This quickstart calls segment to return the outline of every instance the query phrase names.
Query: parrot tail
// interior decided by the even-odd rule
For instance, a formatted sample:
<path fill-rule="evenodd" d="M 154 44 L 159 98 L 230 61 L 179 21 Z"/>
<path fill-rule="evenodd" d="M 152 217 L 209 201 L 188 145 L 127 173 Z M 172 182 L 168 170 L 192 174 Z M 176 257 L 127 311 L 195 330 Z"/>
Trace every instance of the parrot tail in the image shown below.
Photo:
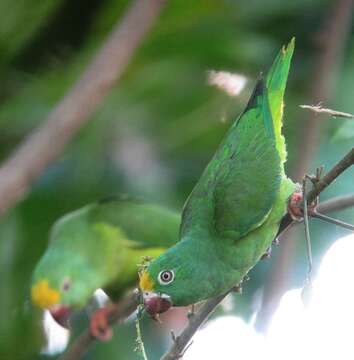
<path fill-rule="evenodd" d="M 284 163 L 286 159 L 286 151 L 285 140 L 281 133 L 283 109 L 284 104 L 283 99 L 290 66 L 292 56 L 294 51 L 295 43 L 295 38 L 292 38 L 287 47 L 282 48 L 272 65 L 266 77 L 266 86 L 268 91 L 269 105 L 272 117 L 277 147 L 279 153 L 282 161 Z"/>

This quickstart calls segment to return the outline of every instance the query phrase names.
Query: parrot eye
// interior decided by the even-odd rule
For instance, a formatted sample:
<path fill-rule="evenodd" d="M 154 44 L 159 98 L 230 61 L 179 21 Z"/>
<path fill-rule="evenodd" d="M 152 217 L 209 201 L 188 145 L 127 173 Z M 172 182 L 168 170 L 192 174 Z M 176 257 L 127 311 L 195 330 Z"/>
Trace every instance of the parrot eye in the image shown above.
<path fill-rule="evenodd" d="M 166 285 L 170 283 L 174 280 L 174 272 L 171 270 L 164 270 L 160 272 L 158 276 L 159 283 L 162 285 Z"/>
<path fill-rule="evenodd" d="M 71 282 L 69 278 L 65 278 L 63 282 L 61 287 L 64 292 L 69 290 L 71 286 Z"/>

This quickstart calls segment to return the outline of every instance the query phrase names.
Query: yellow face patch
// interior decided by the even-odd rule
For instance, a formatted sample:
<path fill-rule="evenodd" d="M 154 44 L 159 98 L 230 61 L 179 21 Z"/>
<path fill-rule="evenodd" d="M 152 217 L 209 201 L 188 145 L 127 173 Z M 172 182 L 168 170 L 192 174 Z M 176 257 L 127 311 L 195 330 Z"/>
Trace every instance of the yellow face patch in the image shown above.
<path fill-rule="evenodd" d="M 140 276 L 139 286 L 142 291 L 145 292 L 152 291 L 154 287 L 154 283 L 152 279 L 151 279 L 149 275 L 145 270 Z"/>
<path fill-rule="evenodd" d="M 60 299 L 60 295 L 58 291 L 54 289 L 50 288 L 50 287 L 47 280 L 43 279 L 35 284 L 32 288 L 31 291 L 32 302 L 39 307 L 43 309 L 46 309 L 58 303 Z"/>

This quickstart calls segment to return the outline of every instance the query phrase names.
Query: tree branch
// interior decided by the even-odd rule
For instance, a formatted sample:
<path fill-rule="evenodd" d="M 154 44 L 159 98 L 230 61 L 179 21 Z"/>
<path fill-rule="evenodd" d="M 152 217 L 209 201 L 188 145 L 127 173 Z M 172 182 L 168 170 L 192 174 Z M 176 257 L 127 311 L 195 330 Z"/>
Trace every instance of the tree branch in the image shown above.
<path fill-rule="evenodd" d="M 194 334 L 210 315 L 221 301 L 225 298 L 231 290 L 225 294 L 211 299 L 205 302 L 205 303 L 193 317 L 187 326 L 177 338 L 171 347 L 163 356 L 160 360 L 176 360 L 180 358 L 184 350 L 191 340 Z M 354 148 L 347 154 L 317 183 L 315 188 L 308 193 L 307 198 L 309 204 L 330 184 L 341 174 L 352 165 L 354 164 Z M 354 195 L 350 195 L 345 197 L 336 198 L 323 203 L 320 210 L 326 212 L 342 209 L 338 206 L 348 207 L 354 205 Z M 286 225 L 281 225 L 277 236 L 279 236 L 294 222 L 288 213 L 283 217 L 282 224 L 286 218 Z"/>
<path fill-rule="evenodd" d="M 190 317 L 189 323 L 179 336 L 175 339 L 171 347 L 161 358 L 161 360 L 171 360 L 180 359 L 184 351 L 190 342 L 192 338 L 197 331 L 212 313 L 222 300 L 228 295 L 230 291 L 224 294 L 211 299 L 207 300 L 202 306 L 195 314 Z"/>
<path fill-rule="evenodd" d="M 110 325 L 121 323 L 129 316 L 134 312 L 139 304 L 139 297 L 136 292 L 133 292 L 121 301 L 111 314 L 109 321 Z M 58 360 L 77 360 L 81 358 L 87 350 L 92 343 L 97 339 L 92 336 L 88 329 L 78 336 L 74 341 L 69 348 Z"/>
<path fill-rule="evenodd" d="M 29 135 L 11 156 L 5 161 L 0 169 L 0 213 L 3 213 L 25 196 L 34 181 L 40 176 L 47 166 L 57 158 L 67 143 L 89 119 L 92 114 L 97 108 L 126 68 L 140 43 L 155 21 L 166 0 L 135 0 L 122 19 L 115 27 L 101 49 L 78 81 L 52 111 L 44 123 Z"/>
<path fill-rule="evenodd" d="M 346 209 L 346 208 L 353 207 L 354 205 L 354 194 L 349 194 L 351 195 L 347 195 L 335 197 L 321 203 L 317 206 L 317 210 L 322 213 L 326 213 L 333 212 Z"/>
<path fill-rule="evenodd" d="M 314 201 L 321 192 L 325 189 L 342 173 L 347 169 L 354 164 L 354 146 L 331 170 L 317 182 L 312 190 L 308 194 L 308 201 L 310 202 Z"/>

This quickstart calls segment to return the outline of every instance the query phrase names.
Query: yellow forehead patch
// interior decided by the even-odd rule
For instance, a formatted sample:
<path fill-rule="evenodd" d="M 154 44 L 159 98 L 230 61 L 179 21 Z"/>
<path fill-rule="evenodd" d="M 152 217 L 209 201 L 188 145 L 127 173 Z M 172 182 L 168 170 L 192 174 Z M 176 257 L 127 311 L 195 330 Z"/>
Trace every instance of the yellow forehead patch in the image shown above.
<path fill-rule="evenodd" d="M 50 287 L 47 280 L 43 279 L 35 284 L 32 288 L 31 291 L 32 302 L 39 307 L 43 309 L 49 308 L 50 307 L 58 303 L 60 299 L 60 295 L 58 291 L 54 289 L 50 288 Z"/>
<path fill-rule="evenodd" d="M 143 271 L 143 272 L 140 276 L 139 286 L 140 288 L 143 292 L 148 291 L 152 291 L 154 287 L 154 283 L 147 272 L 148 271 Z"/>

